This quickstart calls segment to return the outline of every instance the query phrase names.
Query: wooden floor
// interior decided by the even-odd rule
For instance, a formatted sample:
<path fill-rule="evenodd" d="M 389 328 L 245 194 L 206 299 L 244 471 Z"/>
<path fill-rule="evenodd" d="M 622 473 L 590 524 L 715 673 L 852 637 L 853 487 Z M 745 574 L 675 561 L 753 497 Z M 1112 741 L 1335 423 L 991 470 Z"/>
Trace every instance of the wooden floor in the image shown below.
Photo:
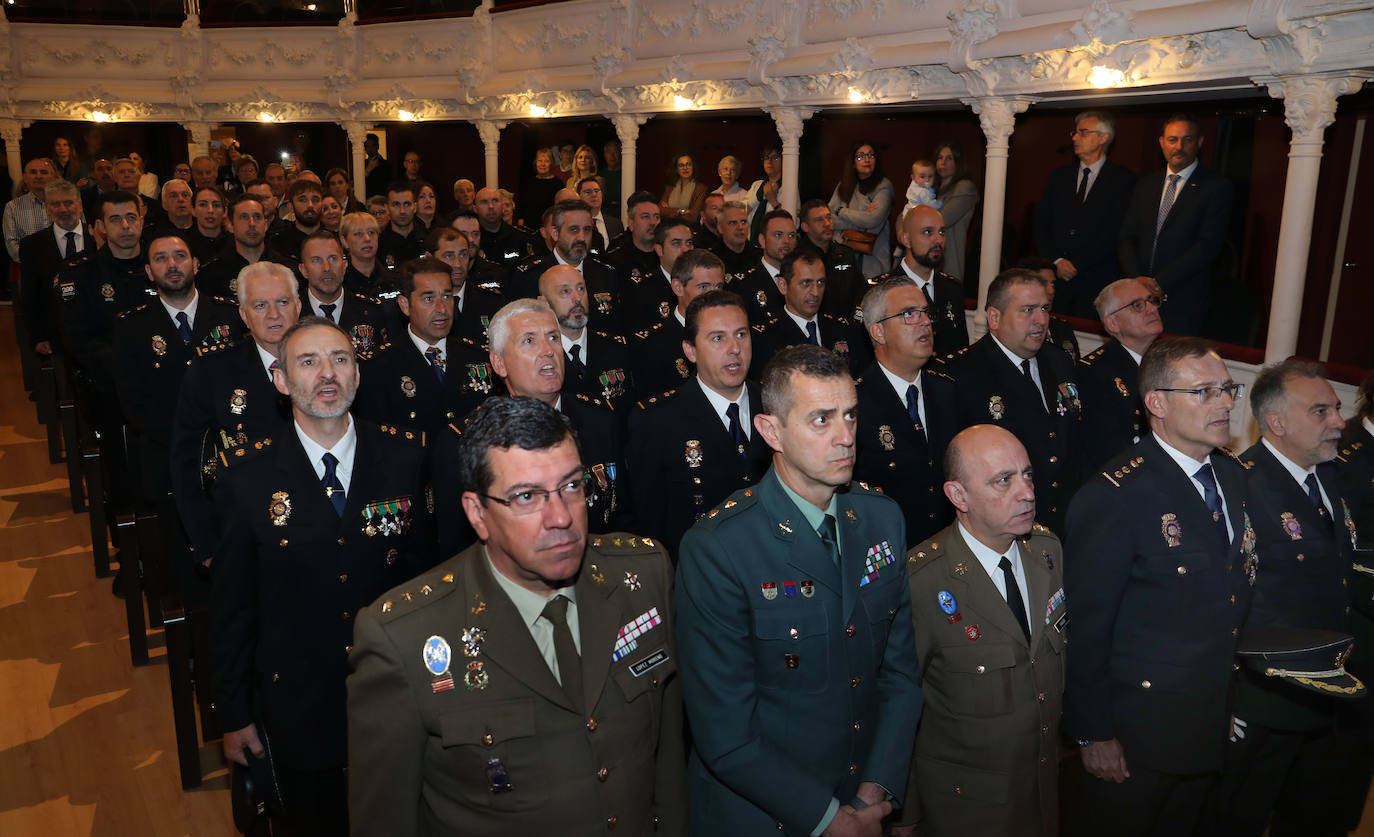
<path fill-rule="evenodd" d="M 226 776 L 216 747 L 202 748 L 202 762 L 209 780 L 198 790 L 182 792 L 175 757 L 167 669 L 162 661 L 161 633 L 154 634 L 154 659 L 144 668 L 131 667 L 122 602 L 110 593 L 111 580 L 94 578 L 87 515 L 72 515 L 63 465 L 48 464 L 46 437 L 24 392 L 16 358 L 11 307 L 0 307 L 0 835 L 57 837 L 135 835 L 233 835 Z"/>

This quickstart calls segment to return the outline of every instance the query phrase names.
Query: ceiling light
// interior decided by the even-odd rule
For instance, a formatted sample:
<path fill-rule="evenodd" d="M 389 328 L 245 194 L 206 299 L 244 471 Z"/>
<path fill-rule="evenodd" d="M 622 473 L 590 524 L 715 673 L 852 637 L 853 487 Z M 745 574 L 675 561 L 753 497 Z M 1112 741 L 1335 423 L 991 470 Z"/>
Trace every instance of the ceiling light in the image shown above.
<path fill-rule="evenodd" d="M 674 108 L 679 111 L 693 109 L 697 104 L 691 99 L 675 94 L 673 100 Z"/>
<path fill-rule="evenodd" d="M 540 105 L 531 103 L 529 106 L 529 113 L 531 117 L 538 118 L 545 117 L 548 113 L 548 109 Z"/>
<path fill-rule="evenodd" d="M 102 111 L 92 111 L 89 115 L 89 120 L 99 123 L 105 123 L 111 121 L 112 118 L 110 114 Z"/>
<path fill-rule="evenodd" d="M 1088 81 L 1094 87 L 1100 89 L 1123 86 L 1125 82 L 1125 75 L 1122 70 L 1110 68 L 1101 65 L 1097 65 L 1092 68 Z"/>
<path fill-rule="evenodd" d="M 857 88 L 851 86 L 848 90 L 848 98 L 851 103 L 860 103 L 865 101 L 865 95 Z"/>
<path fill-rule="evenodd" d="M 266 111 L 261 111 L 258 115 L 259 121 L 266 123 L 274 122 L 275 118 L 272 114 Z"/>
<path fill-rule="evenodd" d="M 402 121 L 412 121 L 416 118 L 413 112 L 406 110 L 398 110 L 397 117 Z"/>

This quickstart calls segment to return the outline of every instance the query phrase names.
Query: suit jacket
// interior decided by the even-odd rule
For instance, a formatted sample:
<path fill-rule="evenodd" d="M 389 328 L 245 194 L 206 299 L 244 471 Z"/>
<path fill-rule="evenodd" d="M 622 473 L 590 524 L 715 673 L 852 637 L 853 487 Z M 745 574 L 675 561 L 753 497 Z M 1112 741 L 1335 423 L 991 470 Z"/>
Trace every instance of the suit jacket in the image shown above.
<path fill-rule="evenodd" d="M 1077 368 L 1081 398 L 1090 419 L 1083 424 L 1084 460 L 1085 472 L 1091 471 L 1135 443 L 1148 432 L 1148 423 L 1139 386 L 1139 366 L 1122 344 L 1112 338 L 1096 350 L 1080 359 Z"/>
<path fill-rule="evenodd" d="M 1262 571 L 1257 574 L 1247 626 L 1276 625 L 1351 633 L 1349 608 L 1355 544 L 1354 526 L 1347 527 L 1339 481 L 1334 464 L 1317 465 L 1316 474 L 1334 510 L 1334 518 L 1321 518 L 1306 492 L 1263 443 L 1257 443 L 1240 455 L 1249 468 L 1250 492 L 1249 513 L 1263 560 Z M 1321 729 L 1330 726 L 1337 710 L 1338 700 L 1279 681 L 1244 667 L 1238 676 L 1236 715 L 1260 726 L 1286 730 Z"/>
<path fill-rule="evenodd" d="M 769 468 L 772 450 L 751 422 L 745 428 L 750 440 L 742 453 L 696 379 L 685 381 L 676 391 L 640 402 L 630 416 L 626 450 L 627 494 L 633 504 L 636 527 L 661 541 L 675 558 L 679 554 L 682 537 L 695 522 L 735 491 L 755 484 Z M 761 410 L 761 397 L 757 384 L 746 383 L 751 415 Z"/>
<path fill-rule="evenodd" d="M 1012 364 L 990 333 L 950 360 L 946 370 L 957 383 L 959 430 L 980 423 L 994 423 L 1012 432 L 1025 446 L 1033 466 L 1036 491 L 1036 517 L 1058 534 L 1064 531 L 1064 515 L 1082 477 L 1079 436 L 1083 421 L 1083 410 L 1072 363 L 1065 352 L 1052 345 L 1043 345 L 1037 356 L 1042 388 L 1037 390 L 1018 367 Z"/>
<path fill-rule="evenodd" d="M 1069 647 L 1063 723 L 1069 738 L 1121 742 L 1127 762 L 1171 774 L 1193 774 L 1219 770 L 1229 729 L 1229 694 L 1235 645 L 1249 605 L 1251 588 L 1260 562 L 1246 510 L 1249 493 L 1244 468 L 1229 452 L 1215 451 L 1210 457 L 1233 533 L 1230 543 L 1224 543 L 1195 484 L 1150 435 L 1112 460 L 1080 489 L 1069 509 L 1064 574 L 1065 593 L 1073 608 L 1074 641 Z"/>
<path fill-rule="evenodd" d="M 386 594 L 359 613 L 348 681 L 350 816 L 354 833 L 397 835 L 597 835 L 616 823 L 632 834 L 681 834 L 685 818 L 681 694 L 678 654 L 674 636 L 671 568 L 662 549 L 649 540 L 621 534 L 589 537 L 582 571 L 575 583 L 586 713 L 576 711 L 535 644 L 517 609 L 495 580 L 483 546 L 479 544 Z M 624 648 L 617 636 L 648 613 L 658 619 Z M 424 651 L 434 636 L 449 650 L 441 663 L 427 669 Z M 511 790 L 493 794 L 492 762 L 502 769 Z"/>
<path fill-rule="evenodd" d="M 1175 202 L 1156 239 L 1155 230 L 1165 182 L 1165 169 L 1143 176 L 1136 184 L 1120 233 L 1118 257 L 1123 276 L 1153 276 L 1169 298 L 1161 315 L 1169 325 L 1170 333 L 1196 335 L 1210 303 L 1212 270 L 1225 242 L 1230 220 L 1233 188 L 1229 180 L 1199 165 L 1178 192 Z"/>
<path fill-rule="evenodd" d="M 345 291 L 340 298 L 342 309 L 334 309 L 335 321 L 350 337 L 356 351 L 365 352 L 377 349 L 388 341 L 389 334 L 382 303 L 364 295 Z M 324 316 L 323 312 L 315 308 L 307 291 L 301 290 L 301 316 Z"/>
<path fill-rule="evenodd" d="M 1109 160 L 1105 160 L 1085 200 L 1080 203 L 1077 197 L 1080 162 L 1051 170 L 1034 214 L 1034 240 L 1038 255 L 1052 260 L 1068 259 L 1078 271 L 1072 281 L 1057 280 L 1056 309 L 1084 318 L 1097 319 L 1092 303 L 1098 293 L 1118 277 L 1117 241 L 1137 178 L 1134 172 Z"/>
<path fill-rule="evenodd" d="M 217 298 L 201 296 L 197 302 L 191 342 L 183 342 L 173 320 L 157 298 L 126 312 L 116 320 L 113 341 L 114 379 L 120 404 L 130 432 L 127 442 L 144 500 L 153 502 L 164 496 L 170 488 L 170 446 L 174 416 L 183 380 L 197 352 L 234 341 L 244 330 L 236 305 Z"/>
<path fill-rule="evenodd" d="M 336 513 L 298 437 L 294 423 L 286 426 L 277 441 L 258 455 L 242 457 L 221 454 L 223 534 L 213 566 L 210 624 L 216 710 L 226 731 L 259 722 L 270 740 L 274 758 L 282 765 L 300 770 L 346 766 L 345 682 L 355 614 L 389 588 L 434 565 L 425 496 L 423 440 L 395 429 L 356 422 L 357 444 L 343 516 Z"/>
<path fill-rule="evenodd" d="M 54 280 L 63 261 L 62 250 L 55 239 L 52 224 L 21 239 L 19 245 L 21 285 L 21 303 L 33 344 L 56 339 L 59 300 L 54 297 Z M 83 253 L 92 254 L 96 251 L 95 240 L 88 226 L 83 226 Z"/>
<path fill-rule="evenodd" d="M 953 409 L 955 400 L 953 379 L 928 365 L 922 372 L 918 386 L 924 401 L 926 422 L 920 433 L 910 419 L 904 398 L 900 399 L 875 359 L 856 382 L 859 408 L 854 478 L 897 502 L 903 513 L 908 540 L 904 547 L 918 543 L 948 525 L 953 519 L 953 510 L 943 492 L 944 472 L 944 451 L 957 431 Z"/>
<path fill-rule="evenodd" d="M 211 505 L 221 452 L 258 449 L 278 436 L 289 412 L 281 395 L 264 369 L 255 341 L 250 336 L 237 343 L 199 348 L 183 380 L 171 431 L 171 483 L 178 509 L 199 561 L 213 556 L 214 542 Z"/>
<path fill-rule="evenodd" d="M 935 354 L 940 357 L 947 357 L 970 345 L 967 321 L 965 314 L 963 285 L 956 278 L 936 270 L 931 284 L 935 296 L 930 301 L 930 317 L 934 334 Z M 899 264 L 896 270 L 881 275 L 871 280 L 871 285 L 875 286 L 891 278 L 908 277 Z"/>
<path fill-rule="evenodd" d="M 868 363 L 871 357 L 867 335 L 844 318 L 818 313 L 816 317 L 818 338 L 822 347 L 847 360 L 851 374 L 857 375 Z M 762 325 L 753 325 L 753 354 L 749 376 L 753 380 L 761 380 L 764 368 L 773 355 L 784 348 L 809 342 L 807 335 L 785 311 Z"/>
<path fill-rule="evenodd" d="M 832 798 L 848 804 L 861 782 L 873 781 L 890 790 L 899 806 L 922 702 L 908 588 L 902 566 L 905 531 L 893 501 L 855 485 L 837 496 L 837 533 L 841 555 L 839 564 L 770 471 L 757 486 L 739 491 L 691 529 L 683 539 L 677 573 L 678 632 L 684 699 L 694 744 L 688 767 L 690 833 L 700 835 L 810 834 L 825 814 Z"/>
<path fill-rule="evenodd" d="M 408 331 L 399 336 L 396 342 L 381 346 L 374 354 L 361 354 L 361 381 L 354 404 L 354 413 L 377 423 L 397 424 L 419 430 L 433 436 L 448 422 L 460 421 L 491 394 L 501 394 L 505 388 L 490 366 L 488 353 L 470 342 L 450 336 L 446 341 L 444 381 L 440 381 L 433 367 L 412 341 Z"/>
<path fill-rule="evenodd" d="M 586 370 L 581 376 L 574 370 L 570 356 L 564 350 L 564 379 L 562 391 L 565 395 L 580 393 L 588 397 L 603 399 L 621 414 L 629 408 L 633 383 L 628 354 L 624 338 L 588 329 L 586 333 L 587 349 L 581 359 Z"/>
<path fill-rule="evenodd" d="M 1026 579 L 1023 594 L 1030 610 L 1028 643 L 1006 601 L 954 524 L 909 552 L 907 568 L 916 643 L 926 701 L 917 735 L 901 820 L 930 835 L 1058 834 L 1058 730 L 1064 682 L 1064 657 L 1069 616 L 1064 595 L 1062 545 L 1056 536 L 1038 523 L 1030 534 L 1017 541 Z M 954 614 L 941 608 L 946 593 L 954 598 Z"/>

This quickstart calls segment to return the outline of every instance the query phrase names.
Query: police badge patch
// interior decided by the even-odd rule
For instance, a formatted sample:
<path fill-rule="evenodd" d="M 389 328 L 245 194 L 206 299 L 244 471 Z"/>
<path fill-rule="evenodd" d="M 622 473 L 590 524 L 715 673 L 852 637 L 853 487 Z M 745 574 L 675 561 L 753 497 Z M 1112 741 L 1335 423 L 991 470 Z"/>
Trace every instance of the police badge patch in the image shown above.
<path fill-rule="evenodd" d="M 160 356 L 164 355 L 167 348 L 167 341 L 160 335 L 153 335 L 151 339 L 151 345 L 152 349 L 156 355 Z"/>
<path fill-rule="evenodd" d="M 889 425 L 883 425 L 878 428 L 878 439 L 880 443 L 885 451 L 894 451 L 895 437 Z"/>
<path fill-rule="evenodd" d="M 671 305 L 666 301 L 661 301 L 659 307 L 659 312 L 660 318 L 666 319 L 671 314 Z"/>
<path fill-rule="evenodd" d="M 1005 409 L 1001 395 L 992 395 L 988 403 L 988 409 L 992 418 L 999 421 L 1004 417 Z"/>
<path fill-rule="evenodd" d="M 407 398 L 415 398 L 417 389 L 414 380 L 409 376 L 402 376 L 400 380 L 400 389 Z"/>
<path fill-rule="evenodd" d="M 269 506 L 269 514 L 272 524 L 276 526 L 285 526 L 291 512 L 292 508 L 288 493 L 283 491 L 278 491 L 271 494 L 272 500 Z"/>

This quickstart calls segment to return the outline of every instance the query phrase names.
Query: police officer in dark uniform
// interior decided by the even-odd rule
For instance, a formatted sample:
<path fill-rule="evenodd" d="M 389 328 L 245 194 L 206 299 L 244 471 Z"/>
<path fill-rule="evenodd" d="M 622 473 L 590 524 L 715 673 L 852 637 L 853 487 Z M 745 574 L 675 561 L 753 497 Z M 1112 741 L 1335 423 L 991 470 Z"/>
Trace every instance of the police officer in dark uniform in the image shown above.
<path fill-rule="evenodd" d="M 251 451 L 272 443 L 286 418 L 270 373 L 284 332 L 297 320 L 300 305 L 295 276 L 288 267 L 270 262 L 261 262 L 246 267 L 238 278 L 240 291 L 239 313 L 249 332 L 249 338 L 236 343 L 201 346 L 184 379 L 173 421 L 171 440 L 171 482 L 178 509 L 192 543 L 195 560 L 201 564 L 213 558 L 212 495 L 222 451 L 237 459 L 239 450 Z"/>
<path fill-rule="evenodd" d="M 862 297 L 869 286 L 862 275 L 861 256 L 846 244 L 834 240 L 834 226 L 833 217 L 826 202 L 820 199 L 812 199 L 802 204 L 798 212 L 799 227 L 798 246 L 811 246 L 821 254 L 826 268 L 827 291 L 822 306 L 822 311 L 835 316 L 852 317 L 861 304 Z"/>
<path fill-rule="evenodd" d="M 1350 586 L 1354 560 L 1354 527 L 1345 523 L 1345 508 L 1334 463 L 1343 427 L 1339 399 L 1318 364 L 1291 359 L 1262 369 L 1251 387 L 1250 402 L 1262 439 L 1242 454 L 1249 482 L 1247 513 L 1254 528 L 1263 565 L 1256 579 L 1245 633 L 1265 626 L 1351 633 Z M 1205 828 L 1214 834 L 1256 835 L 1326 835 L 1345 834 L 1341 801 L 1349 766 L 1341 757 L 1338 739 L 1350 734 L 1337 719 L 1346 701 L 1338 689 L 1323 695 L 1246 667 L 1238 672 L 1233 712 L 1236 729 L 1227 748 L 1224 767 L 1207 809 Z M 1356 603 L 1365 613 L 1374 609 L 1374 602 Z"/>
<path fill-rule="evenodd" d="M 388 341 L 388 330 L 381 303 L 364 295 L 346 291 L 343 285 L 346 262 L 339 240 L 327 230 L 315 230 L 301 244 L 299 271 L 307 283 L 300 296 L 302 316 L 320 316 L 340 326 L 352 338 L 356 351 L 369 352 Z"/>
<path fill-rule="evenodd" d="M 610 404 L 599 398 L 576 393 L 565 397 L 562 392 L 565 369 L 559 325 L 553 311 L 543 300 L 524 298 L 507 303 L 492 321 L 490 331 L 490 358 L 492 367 L 504 382 L 510 395 L 537 398 L 567 416 L 582 443 L 583 460 L 590 475 L 588 520 L 591 531 L 606 532 L 620 528 L 616 523 L 625 517 L 627 500 L 620 488 L 618 479 L 622 461 L 621 434 L 617 417 Z"/>
<path fill-rule="evenodd" d="M 453 296 L 449 265 L 433 257 L 426 256 L 403 264 L 397 275 L 400 291 L 396 302 L 409 321 L 407 328 L 371 354 L 362 353 L 363 381 L 358 393 L 355 410 L 362 418 L 436 434 L 448 422 L 458 422 L 500 386 L 479 344 L 451 336 Z"/>
<path fill-rule="evenodd" d="M 954 513 L 942 489 L 945 480 L 944 451 L 956 433 L 951 379 L 940 370 L 932 368 L 933 338 L 928 301 L 914 281 L 906 277 L 893 277 L 870 289 L 863 300 L 864 320 L 875 357 L 856 381 L 859 409 L 854 472 L 856 478 L 898 502 L 906 523 L 908 545 L 917 545 L 952 522 Z"/>
<path fill-rule="evenodd" d="M 660 540 L 675 558 L 683 534 L 699 519 L 735 491 L 752 485 L 767 471 L 772 451 L 754 427 L 751 418 L 761 409 L 758 385 L 746 381 L 751 359 L 751 332 L 742 300 L 732 292 L 716 290 L 699 295 L 687 306 L 684 339 L 697 373 L 675 390 L 640 401 L 631 415 L 626 454 L 628 494 L 632 498 L 636 527 Z"/>
<path fill-rule="evenodd" d="M 671 285 L 676 301 L 671 317 L 646 330 L 636 331 L 630 339 L 630 355 L 637 400 L 646 400 L 680 386 L 692 376 L 692 369 L 683 347 L 686 308 L 698 296 L 708 291 L 721 289 L 724 285 L 723 266 L 718 257 L 708 251 L 692 249 L 681 254 L 674 262 Z"/>
<path fill-rule="evenodd" d="M 431 255 L 449 265 L 451 282 L 454 294 L 454 325 L 450 334 L 485 347 L 487 339 L 486 331 L 491 318 L 504 302 L 498 292 L 485 289 L 474 281 L 470 267 L 473 255 L 476 251 L 475 243 L 464 233 L 452 227 L 439 227 L 428 236 L 428 248 Z"/>
<path fill-rule="evenodd" d="M 931 301 L 931 319 L 934 330 L 936 355 L 942 359 L 970 345 L 963 300 L 965 295 L 960 281 L 938 270 L 945 250 L 945 226 L 939 211 L 927 206 L 916 206 L 903 215 L 898 237 L 905 250 L 905 255 L 893 271 L 874 278 L 871 283 L 876 284 L 892 276 L 907 276 L 916 282 Z"/>
<path fill-rule="evenodd" d="M 866 367 L 870 355 L 865 336 L 846 318 L 819 313 L 826 289 L 824 265 L 815 251 L 808 248 L 793 251 L 782 261 L 777 284 L 785 302 L 779 315 L 763 324 L 754 326 L 756 349 L 751 377 L 761 378 L 763 368 L 773 355 L 785 347 L 805 343 L 821 346 L 844 358 L 854 374 Z"/>
<path fill-rule="evenodd" d="M 324 191 L 318 182 L 299 177 L 288 188 L 286 194 L 294 215 L 294 221 L 284 222 L 269 233 L 268 246 L 287 260 L 288 266 L 299 266 L 301 246 L 309 235 L 320 229 L 321 209 Z"/>
<path fill-rule="evenodd" d="M 237 279 L 241 270 L 251 264 L 261 261 L 287 264 L 290 260 L 265 246 L 266 234 L 273 220 L 266 215 L 261 199 L 249 194 L 239 194 L 230 204 L 226 218 L 226 226 L 232 238 L 232 243 L 221 250 L 217 256 L 200 267 L 196 275 L 197 289 L 208 296 L 215 296 L 238 302 Z"/>
<path fill-rule="evenodd" d="M 409 181 L 398 181 L 390 186 L 386 194 L 389 222 L 386 228 L 381 230 L 378 241 L 378 260 L 393 269 L 425 253 L 424 240 L 425 229 L 416 221 L 416 185 Z"/>
<path fill-rule="evenodd" d="M 1144 436 L 1148 428 L 1138 383 L 1140 359 L 1149 346 L 1164 330 L 1159 312 L 1160 301 L 1147 286 L 1134 279 L 1122 279 L 1107 285 L 1096 300 L 1100 321 L 1111 338 L 1096 350 L 1081 358 L 1077 369 L 1080 381 L 1081 398 L 1091 419 L 1083 427 L 1085 470 L 1091 471 Z"/>
<path fill-rule="evenodd" d="M 485 187 L 477 192 L 476 209 L 481 231 L 479 248 L 487 260 L 501 267 L 506 276 L 530 253 L 530 239 L 502 219 L 501 197 L 497 188 Z"/>
<path fill-rule="evenodd" d="M 628 296 L 630 287 L 644 281 L 651 281 L 661 260 L 654 248 L 654 235 L 660 220 L 660 215 L 657 198 L 647 191 L 637 191 L 627 200 L 626 231 L 617 241 L 613 240 L 605 259 L 617 272 L 621 286 Z M 627 325 L 628 330 L 636 330 L 631 326 Z"/>
<path fill-rule="evenodd" d="M 783 261 L 796 246 L 796 227 L 791 215 L 784 209 L 769 211 L 762 220 L 763 229 L 757 239 L 763 253 L 759 263 L 737 282 L 732 283 L 731 289 L 742 297 L 748 309 L 751 325 L 762 325 L 782 316 L 784 305 L 783 293 L 779 289 L 777 279 Z M 852 310 L 841 315 L 847 319 L 852 316 Z"/>
<path fill-rule="evenodd" d="M 228 198 L 217 186 L 197 188 L 193 193 L 192 207 L 195 223 L 186 234 L 189 238 L 187 243 L 198 262 L 203 264 L 218 255 L 220 251 L 231 245 L 232 237 L 228 232 L 224 223 Z"/>
<path fill-rule="evenodd" d="M 652 272 L 631 274 L 629 282 L 622 285 L 624 292 L 623 307 L 626 331 L 630 333 L 649 329 L 671 318 L 678 301 L 671 285 L 673 266 L 680 255 L 695 247 L 690 225 L 680 218 L 671 218 L 658 224 L 653 233 L 652 249 L 657 258 Z"/>
<path fill-rule="evenodd" d="M 1015 267 L 1036 271 L 1046 282 L 1046 287 L 1052 308 L 1052 312 L 1049 321 L 1049 335 L 1046 343 L 1057 346 L 1067 353 L 1072 361 L 1076 363 L 1081 359 L 1082 354 L 1073 325 L 1054 311 L 1055 296 L 1057 292 L 1056 271 L 1054 263 L 1048 259 L 1036 256 L 1029 256 L 1018 260 Z"/>
<path fill-rule="evenodd" d="M 1031 457 L 1037 490 L 1037 518 L 1057 534 L 1062 532 L 1069 501 L 1081 480 L 1081 447 L 1079 441 L 1083 410 L 1072 363 L 1062 350 L 1046 344 L 1049 304 L 1044 280 L 1034 272 L 1014 268 L 1000 273 L 989 287 L 986 307 L 989 333 L 948 361 L 947 372 L 956 382 L 958 426 L 962 427 L 991 422 L 1010 430 L 1022 443 Z"/>
<path fill-rule="evenodd" d="M 748 228 L 748 209 L 742 201 L 728 201 L 723 205 L 718 218 L 718 229 L 720 236 L 720 246 L 712 251 L 721 259 L 725 267 L 727 283 L 738 282 L 754 268 L 762 257 L 762 253 L 757 244 L 749 241 Z"/>
<path fill-rule="evenodd" d="M 348 411 L 360 377 L 351 341 L 335 324 L 314 317 L 295 324 L 281 340 L 281 364 L 274 375 L 275 388 L 291 398 L 293 419 L 269 448 L 254 456 L 223 456 L 221 512 L 225 523 L 213 571 L 211 623 L 217 713 L 225 729 L 223 747 L 227 760 L 246 766 L 248 753 L 271 760 L 282 803 L 282 822 L 293 834 L 334 835 L 347 833 L 346 750 L 346 686 L 355 614 L 383 592 L 433 565 L 423 441 L 417 433 L 355 421 Z"/>
<path fill-rule="evenodd" d="M 348 260 L 343 283 L 345 289 L 380 301 L 383 294 L 395 292 L 391 282 L 393 272 L 378 256 L 378 243 L 380 228 L 375 218 L 369 213 L 360 211 L 345 214 L 340 223 L 339 238 Z"/>
<path fill-rule="evenodd" d="M 628 355 L 624 338 L 593 330 L 588 326 L 586 281 L 575 269 L 565 265 L 554 265 L 545 271 L 539 281 L 539 296 L 551 306 L 558 321 L 564 359 L 564 378 L 562 392 L 566 395 L 581 395 L 605 400 L 623 417 L 628 413 L 632 384 Z"/>
<path fill-rule="evenodd" d="M 502 266 L 487 259 L 480 247 L 482 232 L 479 220 L 475 212 L 468 210 L 456 212 L 450 220 L 449 226 L 467 236 L 469 257 L 468 278 L 475 286 L 499 296 L 502 292 L 505 270 Z"/>
<path fill-rule="evenodd" d="M 563 200 L 552 207 L 551 224 L 556 236 L 551 254 L 544 256 L 533 256 L 521 262 L 507 280 L 504 294 L 508 299 L 531 298 L 539 296 L 539 279 L 545 270 L 557 264 L 571 265 L 583 275 L 589 297 L 589 315 L 591 324 L 597 329 L 612 334 L 624 334 L 621 287 L 613 268 L 588 256 L 591 235 L 596 230 L 592 223 L 590 207 L 580 200 Z"/>
<path fill-rule="evenodd" d="M 1220 446 L 1230 439 L 1230 413 L 1240 389 L 1210 343 L 1192 338 L 1160 338 L 1142 360 L 1141 383 L 1152 432 L 1139 443 L 1111 460 L 1078 491 L 1069 510 L 1064 565 L 1064 591 L 1072 614 L 1073 641 L 1068 644 L 1063 730 L 1080 744 L 1082 771 L 1074 768 L 1066 778 L 1065 831 L 1066 835 L 1192 835 L 1210 787 L 1222 765 L 1231 720 L 1229 699 L 1235 648 L 1260 560 L 1247 511 L 1250 493 L 1242 463 Z"/>

